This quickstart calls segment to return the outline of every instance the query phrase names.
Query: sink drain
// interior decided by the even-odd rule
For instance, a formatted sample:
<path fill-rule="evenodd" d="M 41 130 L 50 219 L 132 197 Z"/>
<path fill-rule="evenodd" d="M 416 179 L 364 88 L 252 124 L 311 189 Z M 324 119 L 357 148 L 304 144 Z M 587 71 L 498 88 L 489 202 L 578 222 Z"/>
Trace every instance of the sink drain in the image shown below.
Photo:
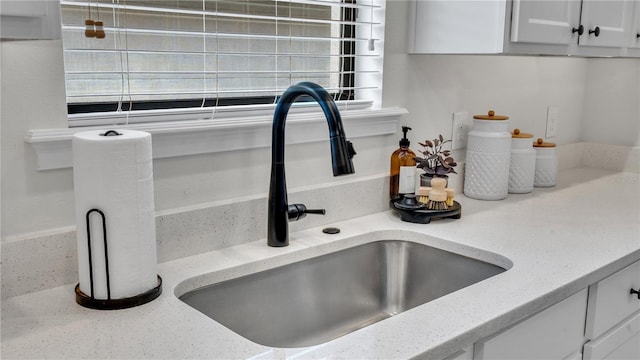
<path fill-rule="evenodd" d="M 327 227 L 322 230 L 323 233 L 328 234 L 336 234 L 340 233 L 340 229 L 335 227 Z"/>

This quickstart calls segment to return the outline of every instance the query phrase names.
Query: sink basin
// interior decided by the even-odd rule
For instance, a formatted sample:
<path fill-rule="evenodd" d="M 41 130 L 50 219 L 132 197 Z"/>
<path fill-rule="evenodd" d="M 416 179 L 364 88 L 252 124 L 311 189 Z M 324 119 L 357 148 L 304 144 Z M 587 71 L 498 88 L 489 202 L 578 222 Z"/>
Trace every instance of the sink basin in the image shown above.
<path fill-rule="evenodd" d="M 181 300 L 247 339 L 266 346 L 287 348 L 317 345 L 390 317 L 505 271 L 502 267 L 432 247 L 408 241 L 386 240 L 369 243 L 196 289 L 179 296 Z"/>

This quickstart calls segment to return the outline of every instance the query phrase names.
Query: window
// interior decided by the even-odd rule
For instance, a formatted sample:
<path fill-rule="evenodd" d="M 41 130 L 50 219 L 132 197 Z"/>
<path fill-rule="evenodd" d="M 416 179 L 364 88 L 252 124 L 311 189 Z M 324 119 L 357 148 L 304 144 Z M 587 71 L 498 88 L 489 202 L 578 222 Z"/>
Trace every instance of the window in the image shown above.
<path fill-rule="evenodd" d="M 166 121 L 185 119 L 210 119 L 232 112 L 270 109 L 283 91 L 290 85 L 303 81 L 313 81 L 325 87 L 338 102 L 369 105 L 379 97 L 382 74 L 381 52 L 375 45 L 383 28 L 377 15 L 385 9 L 377 0 L 108 0 L 93 1 L 61 0 L 66 84 L 70 126 L 76 126 Z M 96 27 L 84 24 L 87 19 L 103 22 L 104 38 L 85 37 L 85 30 L 95 31 Z"/>

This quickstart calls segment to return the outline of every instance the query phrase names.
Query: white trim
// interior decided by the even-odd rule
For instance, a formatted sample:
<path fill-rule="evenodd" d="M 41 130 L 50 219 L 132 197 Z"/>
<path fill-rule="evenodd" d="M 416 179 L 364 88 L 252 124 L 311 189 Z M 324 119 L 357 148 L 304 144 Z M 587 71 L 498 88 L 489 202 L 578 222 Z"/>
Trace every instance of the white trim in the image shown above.
<path fill-rule="evenodd" d="M 117 125 L 128 125 L 146 123 L 173 122 L 178 121 L 184 122 L 197 120 L 198 122 L 215 119 L 216 123 L 224 122 L 231 123 L 242 123 L 244 119 L 266 116 L 271 116 L 275 109 L 276 104 L 265 104 L 261 105 L 246 105 L 211 107 L 196 107 L 171 109 L 141 110 L 117 112 L 100 112 L 68 115 L 70 127 L 110 126 Z M 370 108 L 373 102 L 362 100 L 337 101 L 336 103 L 341 112 L 349 110 L 360 110 Z M 299 102 L 293 104 L 290 113 L 318 112 L 320 108 L 316 102 Z"/>
<path fill-rule="evenodd" d="M 232 119 L 202 120 L 108 126 L 101 126 L 100 129 L 132 129 L 146 131 L 153 135 L 153 158 L 163 158 L 266 147 L 271 146 L 271 116 L 266 115 Z M 96 127 L 84 127 L 80 128 L 50 129 L 39 129 L 29 130 L 24 140 L 31 144 L 36 152 L 37 170 L 46 170 L 68 168 L 72 167 L 71 137 L 74 133 L 96 129 Z M 383 108 L 381 109 L 370 109 L 348 110 L 341 113 L 346 134 L 349 139 L 371 136 L 395 134 L 398 130 L 398 123 L 401 116 L 408 113 L 405 108 Z M 290 113 L 287 128 L 287 144 L 307 143 L 328 140 L 327 127 L 323 114 L 319 112 Z"/>

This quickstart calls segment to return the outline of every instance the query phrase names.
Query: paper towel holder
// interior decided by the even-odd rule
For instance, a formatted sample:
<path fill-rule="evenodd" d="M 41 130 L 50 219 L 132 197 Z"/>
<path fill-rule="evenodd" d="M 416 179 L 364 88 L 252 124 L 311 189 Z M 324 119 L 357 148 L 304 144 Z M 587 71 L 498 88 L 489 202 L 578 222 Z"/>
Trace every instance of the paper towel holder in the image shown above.
<path fill-rule="evenodd" d="M 104 133 L 100 134 L 102 136 L 118 136 L 123 134 L 121 133 L 119 133 L 115 130 L 109 130 Z"/>
<path fill-rule="evenodd" d="M 89 308 L 100 310 L 115 310 L 129 308 L 145 304 L 155 299 L 161 295 L 162 291 L 162 279 L 158 274 L 157 278 L 158 282 L 157 286 L 145 292 L 135 296 L 125 298 L 111 299 L 111 292 L 109 275 L 109 271 L 106 223 L 106 218 L 104 212 L 95 208 L 88 211 L 85 216 L 86 222 L 89 268 L 90 290 L 90 296 L 81 291 L 79 282 L 75 287 L 76 301 L 79 305 Z M 104 250 L 107 290 L 107 299 L 96 299 L 94 296 L 93 273 L 93 266 L 91 252 L 91 236 L 90 215 L 95 212 L 100 215 L 102 221 L 102 225 L 104 245 Z"/>

